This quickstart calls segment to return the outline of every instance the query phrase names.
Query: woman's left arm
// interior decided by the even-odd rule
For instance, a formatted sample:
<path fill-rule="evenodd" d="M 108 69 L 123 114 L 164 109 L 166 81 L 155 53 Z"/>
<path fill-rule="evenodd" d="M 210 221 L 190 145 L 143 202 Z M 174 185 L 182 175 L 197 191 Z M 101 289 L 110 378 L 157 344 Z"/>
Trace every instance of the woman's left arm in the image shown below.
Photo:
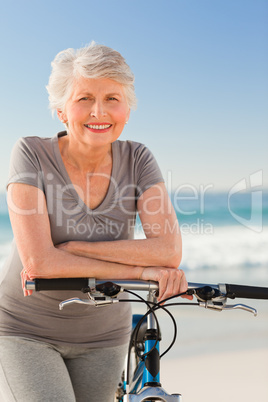
<path fill-rule="evenodd" d="M 158 183 L 145 191 L 139 198 L 137 203 L 137 207 L 146 239 L 108 241 L 100 242 L 94 242 L 74 241 L 61 244 L 56 247 L 76 255 L 125 264 L 144 266 L 158 266 L 176 268 L 179 266 L 181 259 L 181 237 L 177 218 L 166 189 L 164 183 Z"/>

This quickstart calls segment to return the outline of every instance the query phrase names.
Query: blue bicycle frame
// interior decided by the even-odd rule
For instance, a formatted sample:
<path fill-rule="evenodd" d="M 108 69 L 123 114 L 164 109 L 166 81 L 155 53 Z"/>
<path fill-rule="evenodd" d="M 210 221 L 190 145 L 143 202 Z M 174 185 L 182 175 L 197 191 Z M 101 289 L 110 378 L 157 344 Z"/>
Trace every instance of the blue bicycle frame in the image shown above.
<path fill-rule="evenodd" d="M 144 349 L 144 359 L 140 359 L 136 367 L 132 378 L 129 385 L 124 380 L 124 396 L 121 402 L 136 402 L 149 401 L 182 402 L 182 398 L 180 394 L 169 395 L 161 386 L 160 379 L 160 358 L 157 325 L 154 315 L 152 313 L 147 316 L 147 329 L 143 337 Z M 133 319 L 132 326 L 134 330 L 138 322 L 142 319 L 143 315 L 133 315 Z M 152 294 L 149 301 L 157 301 Z"/>
<path fill-rule="evenodd" d="M 144 360 L 140 360 L 136 368 L 132 381 L 131 393 L 136 393 L 145 386 L 160 386 L 160 376 L 159 372 L 160 368 L 159 360 L 160 362 L 159 353 L 159 340 L 156 344 L 156 338 L 157 334 L 155 329 L 150 329 L 146 331 L 144 338 L 144 354 L 146 354 L 153 349 L 153 351 L 149 355 L 145 356 Z M 140 315 L 133 315 L 133 332 L 139 320 L 144 316 Z"/>

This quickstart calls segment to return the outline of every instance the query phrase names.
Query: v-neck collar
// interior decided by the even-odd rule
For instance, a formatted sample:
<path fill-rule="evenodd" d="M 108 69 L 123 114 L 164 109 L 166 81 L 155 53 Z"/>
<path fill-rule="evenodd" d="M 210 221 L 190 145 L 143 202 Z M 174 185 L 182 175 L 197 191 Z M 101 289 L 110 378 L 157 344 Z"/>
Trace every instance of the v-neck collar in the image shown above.
<path fill-rule="evenodd" d="M 59 144 L 59 138 L 67 135 L 66 131 L 63 131 L 52 137 L 53 148 L 56 160 L 58 164 L 61 173 L 68 188 L 80 206 L 84 209 L 86 213 L 95 214 L 104 211 L 111 202 L 112 197 L 115 192 L 115 187 L 117 184 L 115 179 L 116 175 L 116 172 L 118 168 L 118 160 L 117 155 L 118 142 L 116 141 L 112 143 L 112 168 L 109 186 L 106 194 L 104 198 L 100 204 L 96 208 L 92 209 L 88 207 L 80 197 L 76 190 L 74 185 L 72 182 L 64 164 L 60 151 Z"/>

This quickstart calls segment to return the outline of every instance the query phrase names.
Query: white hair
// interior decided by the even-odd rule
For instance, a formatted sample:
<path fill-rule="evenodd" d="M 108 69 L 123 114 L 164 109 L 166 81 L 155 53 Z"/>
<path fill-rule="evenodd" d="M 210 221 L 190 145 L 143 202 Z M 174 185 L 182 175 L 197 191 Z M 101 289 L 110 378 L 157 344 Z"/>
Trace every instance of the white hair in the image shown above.
<path fill-rule="evenodd" d="M 66 103 L 70 97 L 73 83 L 75 79 L 81 77 L 94 79 L 99 78 L 109 78 L 121 84 L 124 88 L 128 104 L 131 109 L 135 109 L 137 101 L 134 88 L 134 75 L 125 60 L 120 53 L 106 46 L 97 44 L 93 41 L 87 46 L 77 50 L 70 48 L 59 52 L 51 64 L 52 70 L 47 87 L 46 87 L 49 94 L 49 104 L 53 114 L 57 110 L 64 111 Z"/>

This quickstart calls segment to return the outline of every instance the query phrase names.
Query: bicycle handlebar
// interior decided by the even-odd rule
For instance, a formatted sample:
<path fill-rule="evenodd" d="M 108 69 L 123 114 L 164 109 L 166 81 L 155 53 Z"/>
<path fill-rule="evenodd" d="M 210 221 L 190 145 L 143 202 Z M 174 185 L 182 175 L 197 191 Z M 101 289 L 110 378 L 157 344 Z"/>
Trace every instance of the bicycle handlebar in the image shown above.
<path fill-rule="evenodd" d="M 267 300 L 268 298 L 268 288 L 264 287 L 248 286 L 232 284 L 226 284 L 226 297 L 233 299 L 233 298 L 237 298 L 258 299 L 262 299 Z"/>
<path fill-rule="evenodd" d="M 39 279 L 39 278 L 32 281 L 26 281 L 26 290 L 45 291 L 50 291 L 73 290 L 80 291 L 86 293 L 91 289 L 97 287 L 106 283 L 113 283 L 125 289 L 138 290 L 158 290 L 158 283 L 150 281 L 120 280 L 97 280 L 93 278 L 66 278 L 44 279 Z"/>
<path fill-rule="evenodd" d="M 57 278 L 55 279 L 36 279 L 33 281 L 26 281 L 25 286 L 27 290 L 43 291 L 60 290 L 76 290 L 85 293 L 89 292 L 93 288 L 103 287 L 107 282 L 115 284 L 115 290 L 114 288 L 115 295 L 119 291 L 116 285 L 121 288 L 128 290 L 147 291 L 153 290 L 158 291 L 158 283 L 150 281 L 110 280 L 96 280 L 93 278 Z M 222 296 L 233 299 L 237 298 L 260 299 L 268 300 L 268 288 L 264 287 L 249 286 L 233 284 L 213 284 L 191 283 L 188 283 L 188 293 L 192 294 L 193 290 L 209 287 L 213 290 L 219 291 Z"/>

